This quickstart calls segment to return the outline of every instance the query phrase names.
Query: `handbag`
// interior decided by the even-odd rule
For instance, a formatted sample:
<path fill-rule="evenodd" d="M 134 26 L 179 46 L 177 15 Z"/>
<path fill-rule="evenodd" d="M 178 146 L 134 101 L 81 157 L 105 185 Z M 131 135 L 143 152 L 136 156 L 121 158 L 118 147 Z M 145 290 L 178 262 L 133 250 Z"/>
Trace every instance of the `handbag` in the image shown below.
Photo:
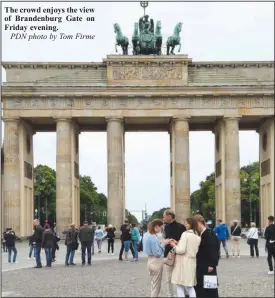
<path fill-rule="evenodd" d="M 256 231 L 256 229 L 253 234 L 250 238 L 247 239 L 247 244 L 250 245 L 251 243 L 251 241 Z"/>
<path fill-rule="evenodd" d="M 218 280 L 216 275 L 204 275 L 203 286 L 204 289 L 217 289 L 218 287 Z"/>
<path fill-rule="evenodd" d="M 170 251 L 167 256 L 164 260 L 164 264 L 168 265 L 169 266 L 174 266 L 176 254 L 174 251 Z"/>

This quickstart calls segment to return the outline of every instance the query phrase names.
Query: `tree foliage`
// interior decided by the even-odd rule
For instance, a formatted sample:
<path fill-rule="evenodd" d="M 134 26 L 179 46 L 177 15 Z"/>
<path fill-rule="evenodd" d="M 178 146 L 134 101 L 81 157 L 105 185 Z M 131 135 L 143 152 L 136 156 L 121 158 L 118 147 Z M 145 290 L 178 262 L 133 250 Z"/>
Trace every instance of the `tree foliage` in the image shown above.
<path fill-rule="evenodd" d="M 250 199 L 251 201 L 251 213 L 253 222 L 259 223 L 259 196 L 260 174 L 259 162 L 255 162 L 240 169 L 241 198 L 241 210 L 242 224 L 244 225 L 250 223 Z M 215 174 L 211 173 L 205 180 L 200 183 L 199 188 L 192 193 L 190 198 L 191 200 L 191 210 L 192 214 L 201 213 L 206 219 L 215 221 Z M 167 208 L 162 208 L 152 214 L 151 220 L 158 218 L 162 218 L 163 211 Z"/>
<path fill-rule="evenodd" d="M 35 181 L 34 185 L 35 209 L 38 209 L 38 213 L 40 217 L 41 222 L 45 222 L 47 212 L 48 216 L 48 221 L 51 223 L 55 222 L 56 218 L 56 173 L 54 169 L 44 165 L 37 165 L 34 169 L 34 175 Z M 80 176 L 80 220 L 81 224 L 85 220 L 99 224 L 109 224 L 107 221 L 107 197 L 102 193 L 98 193 L 97 189 L 89 176 Z M 127 218 L 132 223 L 138 223 L 138 221 L 134 215 L 127 211 Z"/>

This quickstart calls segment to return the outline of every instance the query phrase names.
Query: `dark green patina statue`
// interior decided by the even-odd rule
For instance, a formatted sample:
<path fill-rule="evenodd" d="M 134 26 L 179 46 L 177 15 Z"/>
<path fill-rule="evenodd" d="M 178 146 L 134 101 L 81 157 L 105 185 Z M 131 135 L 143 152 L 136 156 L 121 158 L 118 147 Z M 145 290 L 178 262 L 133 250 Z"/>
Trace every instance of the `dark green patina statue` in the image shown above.
<path fill-rule="evenodd" d="M 182 28 L 182 24 L 181 22 L 176 25 L 174 30 L 174 34 L 168 38 L 167 43 L 167 55 L 173 54 L 173 55 L 175 54 L 174 51 L 176 45 L 179 45 L 179 49 L 178 52 L 180 52 L 181 48 L 180 37 L 180 33 Z M 170 50 L 171 47 L 171 52 Z"/>
<path fill-rule="evenodd" d="M 117 53 L 117 46 L 121 46 L 123 54 L 124 55 L 128 55 L 128 47 L 129 43 L 128 38 L 123 35 L 120 27 L 119 24 L 115 23 L 114 26 L 114 31 L 116 34 L 116 40 L 115 49 Z"/>
<path fill-rule="evenodd" d="M 144 16 L 140 17 L 139 22 L 134 23 L 134 32 L 132 38 L 133 51 L 133 55 L 162 55 L 162 45 L 161 22 L 157 21 L 155 28 L 154 20 L 149 18 L 149 15 L 145 14 L 145 9 L 148 5 L 148 1 L 142 1 L 141 5 L 144 9 Z M 179 52 L 181 48 L 180 38 L 180 34 L 182 27 L 182 23 L 178 23 L 174 30 L 174 34 L 168 38 L 166 45 L 167 47 L 167 55 L 174 54 L 175 45 L 179 45 Z M 128 38 L 123 35 L 121 31 L 120 26 L 116 23 L 114 26 L 116 35 L 116 53 L 117 51 L 117 45 L 121 46 L 123 55 L 128 55 L 128 47 L 129 43 Z"/>

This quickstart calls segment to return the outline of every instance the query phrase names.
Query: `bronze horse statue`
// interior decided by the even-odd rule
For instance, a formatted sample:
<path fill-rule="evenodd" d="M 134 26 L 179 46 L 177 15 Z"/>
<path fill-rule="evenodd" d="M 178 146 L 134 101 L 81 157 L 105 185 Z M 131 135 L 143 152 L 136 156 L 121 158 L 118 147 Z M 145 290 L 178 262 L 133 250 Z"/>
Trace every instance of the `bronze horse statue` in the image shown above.
<path fill-rule="evenodd" d="M 182 28 L 182 24 L 181 22 L 176 25 L 174 30 L 174 34 L 168 38 L 167 43 L 167 55 L 173 54 L 172 55 L 176 54 L 174 52 L 174 50 L 176 45 L 179 45 L 179 49 L 178 51 L 179 53 L 181 49 L 180 34 Z M 170 50 L 171 47 L 171 52 Z"/>
<path fill-rule="evenodd" d="M 116 40 L 115 49 L 118 53 L 117 46 L 121 46 L 123 54 L 124 55 L 128 55 L 128 50 L 129 42 L 127 37 L 123 35 L 120 27 L 119 24 L 115 23 L 114 26 L 114 31 L 116 34 Z"/>

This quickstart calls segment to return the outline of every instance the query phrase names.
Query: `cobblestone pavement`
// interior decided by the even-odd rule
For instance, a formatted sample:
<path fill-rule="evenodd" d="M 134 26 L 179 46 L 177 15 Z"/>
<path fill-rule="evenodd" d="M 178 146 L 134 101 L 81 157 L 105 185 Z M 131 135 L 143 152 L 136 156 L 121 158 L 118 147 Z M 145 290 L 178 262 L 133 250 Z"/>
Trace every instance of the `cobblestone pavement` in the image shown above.
<path fill-rule="evenodd" d="M 28 268 L 34 266 L 34 260 L 22 259 L 21 254 L 27 255 L 27 245 L 23 243 L 18 245 L 19 257 L 19 264 L 6 264 L 6 254 L 2 254 L 3 261 L 2 286 L 2 297 L 9 297 L 19 296 L 24 297 L 47 297 L 52 296 L 65 297 L 74 297 L 78 296 L 87 297 L 136 297 L 149 296 L 149 292 L 148 275 L 146 265 L 146 259 L 141 256 L 140 261 L 136 263 L 132 262 L 128 263 L 121 262 L 117 260 L 117 255 L 113 256 L 108 256 L 106 252 L 106 242 L 103 246 L 103 251 L 101 255 L 96 253 L 91 267 L 80 267 L 80 254 L 77 254 L 76 259 L 77 267 L 64 267 L 64 257 L 65 251 L 62 245 L 58 256 L 60 259 L 51 269 L 47 268 L 37 269 Z M 220 285 L 220 297 L 274 297 L 274 276 L 267 275 L 267 263 L 262 240 L 260 246 L 260 253 L 262 257 L 252 259 L 247 256 L 248 250 L 244 240 L 242 246 L 243 256 L 239 259 L 228 259 L 222 258 L 218 270 Z M 164 298 L 167 294 L 164 280 L 161 295 Z M 118 240 L 115 249 L 118 252 L 120 242 Z"/>
<path fill-rule="evenodd" d="M 17 256 L 18 264 L 8 264 L 7 256 L 6 252 L 2 254 L 2 272 L 20 269 L 27 268 L 34 266 L 35 260 L 28 260 L 28 256 L 29 248 L 27 242 L 17 243 L 18 257 Z M 107 243 L 108 242 L 104 241 L 102 247 L 102 253 L 100 254 L 97 253 L 97 249 L 95 249 L 95 255 L 93 256 L 93 260 L 110 260 L 114 259 L 114 260 L 118 259 L 118 255 L 120 248 L 120 240 L 115 240 L 115 244 L 114 248 L 115 254 L 114 256 L 107 254 Z M 66 249 L 64 242 L 59 243 L 60 249 L 57 253 L 56 260 L 56 264 L 64 264 L 65 259 Z M 246 240 L 241 240 L 241 256 L 249 256 L 249 247 L 246 243 Z M 265 256 L 264 245 L 264 240 L 259 238 L 259 244 L 260 256 Z M 78 251 L 76 254 L 75 261 L 77 263 L 81 263 L 81 255 Z M 45 255 L 43 250 L 41 254 L 42 259 L 42 263 L 45 264 Z M 229 240 L 228 245 L 229 252 L 231 252 L 231 244 Z M 141 252 L 140 257 L 145 257 Z M 223 247 L 222 249 L 222 254 L 224 254 Z"/>
<path fill-rule="evenodd" d="M 82 267 L 78 265 L 75 267 L 66 267 L 63 265 L 56 265 L 52 268 L 32 269 L 33 268 L 21 269 L 2 273 L 2 286 L 3 296 L 12 296 L 19 295 L 23 297 L 47 297 L 51 296 L 64 297 L 120 297 L 149 297 L 149 292 L 148 275 L 146 265 L 146 259 L 144 258 L 137 262 L 124 263 L 117 260 L 101 261 L 94 261 L 91 267 Z M 267 266 L 265 257 L 251 259 L 245 256 L 240 259 L 221 259 L 218 272 L 220 284 L 220 297 L 274 297 L 274 276 L 267 275 Z M 163 279 L 163 283 L 161 296 L 166 297 L 165 281 Z"/>

